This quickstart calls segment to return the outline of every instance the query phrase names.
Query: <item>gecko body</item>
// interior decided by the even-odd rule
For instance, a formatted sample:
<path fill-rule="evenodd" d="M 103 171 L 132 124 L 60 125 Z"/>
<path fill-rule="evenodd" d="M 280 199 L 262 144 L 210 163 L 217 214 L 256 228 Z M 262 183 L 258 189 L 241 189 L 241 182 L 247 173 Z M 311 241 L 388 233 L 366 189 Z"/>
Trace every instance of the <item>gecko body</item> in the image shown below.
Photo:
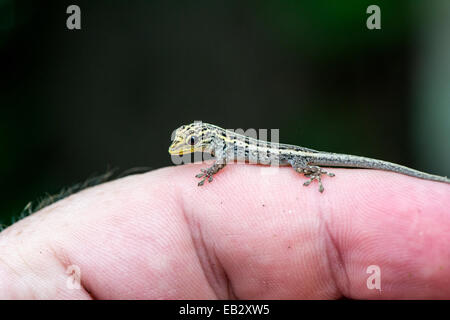
<path fill-rule="evenodd" d="M 269 165 L 290 165 L 293 169 L 309 178 L 303 185 L 308 186 L 314 180 L 318 181 L 319 191 L 323 193 L 322 174 L 333 178 L 334 174 L 323 170 L 320 166 L 343 167 L 377 169 L 399 173 L 423 179 L 441 182 L 450 183 L 448 178 L 423 172 L 390 162 L 359 156 L 319 151 L 303 147 L 260 140 L 227 130 L 214 125 L 200 122 L 196 122 L 179 127 L 175 132 L 175 137 L 169 149 L 170 155 L 181 155 L 196 152 L 209 153 L 215 157 L 215 161 L 211 167 L 202 170 L 196 177 L 202 179 L 197 185 L 202 186 L 207 179 L 210 183 L 213 179 L 213 175 L 226 166 L 229 162 L 245 162 Z"/>

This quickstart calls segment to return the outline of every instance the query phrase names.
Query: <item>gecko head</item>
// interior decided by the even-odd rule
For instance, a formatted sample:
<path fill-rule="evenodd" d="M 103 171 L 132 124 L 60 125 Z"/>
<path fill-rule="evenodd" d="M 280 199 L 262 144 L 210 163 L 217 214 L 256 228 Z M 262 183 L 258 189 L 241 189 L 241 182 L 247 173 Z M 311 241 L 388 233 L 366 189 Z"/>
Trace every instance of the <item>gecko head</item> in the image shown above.
<path fill-rule="evenodd" d="M 195 152 L 203 152 L 210 145 L 212 136 L 212 126 L 205 123 L 199 122 L 195 122 L 190 124 L 182 126 L 175 130 L 173 140 L 171 145 L 169 148 L 169 153 L 172 155 L 180 155 L 187 154 Z"/>

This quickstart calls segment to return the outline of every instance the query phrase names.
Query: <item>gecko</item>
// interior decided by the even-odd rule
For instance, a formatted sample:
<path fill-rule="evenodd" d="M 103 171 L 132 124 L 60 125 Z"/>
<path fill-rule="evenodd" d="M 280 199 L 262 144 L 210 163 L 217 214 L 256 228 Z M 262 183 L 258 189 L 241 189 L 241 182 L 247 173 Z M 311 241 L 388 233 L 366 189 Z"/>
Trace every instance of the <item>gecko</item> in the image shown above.
<path fill-rule="evenodd" d="M 211 124 L 200 122 L 196 122 L 182 126 L 175 130 L 175 136 L 169 148 L 170 155 L 181 155 L 196 152 L 209 153 L 216 159 L 210 168 L 204 169 L 195 177 L 202 179 L 197 183 L 201 187 L 206 180 L 212 182 L 213 176 L 231 162 L 241 162 L 271 165 L 289 165 L 297 172 L 303 175 L 309 179 L 302 184 L 307 187 L 314 181 L 318 182 L 320 192 L 324 191 L 322 180 L 323 175 L 334 177 L 333 173 L 325 171 L 321 166 L 332 167 L 342 167 L 376 169 L 389 171 L 427 180 L 450 183 L 450 179 L 446 177 L 430 174 L 386 161 L 359 156 L 319 151 L 299 146 L 271 142 L 257 139 L 236 133 Z"/>

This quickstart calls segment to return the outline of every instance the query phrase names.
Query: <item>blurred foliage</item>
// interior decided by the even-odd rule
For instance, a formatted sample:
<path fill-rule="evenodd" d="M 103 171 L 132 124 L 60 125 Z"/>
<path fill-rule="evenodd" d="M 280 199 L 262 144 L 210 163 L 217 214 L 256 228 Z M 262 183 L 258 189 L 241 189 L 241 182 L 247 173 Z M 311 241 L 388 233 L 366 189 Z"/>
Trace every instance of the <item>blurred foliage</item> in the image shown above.
<path fill-rule="evenodd" d="M 0 46 L 5 42 L 14 24 L 13 4 L 12 0 L 0 0 Z"/>
<path fill-rule="evenodd" d="M 0 0 L 0 30 L 4 31 L 5 30 L 11 30 L 14 24 L 13 2 L 12 0 Z"/>
<path fill-rule="evenodd" d="M 382 1 L 360 0 L 334 1 L 325 0 L 311 1 L 285 0 L 263 0 L 259 15 L 266 21 L 273 31 L 274 38 L 286 45 L 311 56 L 335 55 L 358 51 L 363 47 L 371 47 L 388 44 L 397 41 L 399 37 L 405 36 L 409 30 L 409 13 L 408 6 L 411 1 L 404 0 L 392 1 L 386 0 Z M 382 8 L 381 13 L 382 31 L 371 31 L 364 27 L 367 19 L 366 8 L 374 3 Z"/>

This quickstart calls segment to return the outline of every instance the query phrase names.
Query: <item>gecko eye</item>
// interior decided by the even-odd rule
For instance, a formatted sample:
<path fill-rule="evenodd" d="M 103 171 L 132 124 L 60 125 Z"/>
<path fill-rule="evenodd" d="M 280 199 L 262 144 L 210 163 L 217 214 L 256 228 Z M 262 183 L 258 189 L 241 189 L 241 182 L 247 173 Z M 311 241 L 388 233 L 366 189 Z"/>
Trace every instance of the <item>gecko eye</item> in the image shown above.
<path fill-rule="evenodd" d="M 187 144 L 191 145 L 195 145 L 198 141 L 198 140 L 197 136 L 193 135 L 189 137 L 188 136 L 187 143 Z"/>

